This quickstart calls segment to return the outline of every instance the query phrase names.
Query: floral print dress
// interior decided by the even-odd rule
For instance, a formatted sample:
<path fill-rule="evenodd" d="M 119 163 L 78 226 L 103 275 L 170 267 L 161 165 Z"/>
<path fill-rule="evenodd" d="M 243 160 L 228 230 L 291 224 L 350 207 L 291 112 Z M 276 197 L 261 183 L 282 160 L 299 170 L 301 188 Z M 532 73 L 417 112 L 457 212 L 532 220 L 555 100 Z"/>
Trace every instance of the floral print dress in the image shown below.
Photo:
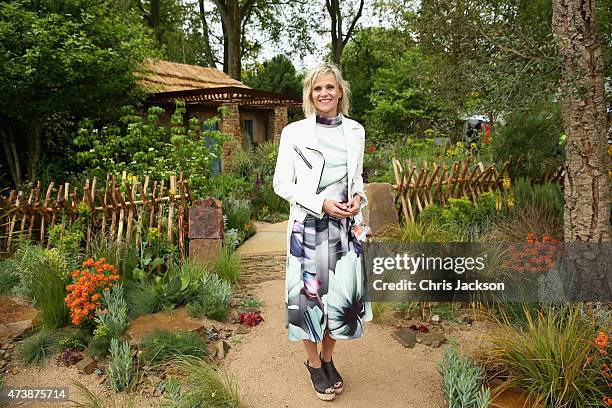
<path fill-rule="evenodd" d="M 294 221 L 289 243 L 286 268 L 286 321 L 290 340 L 308 340 L 319 343 L 323 338 L 325 329 L 329 331 L 331 337 L 335 339 L 354 339 L 364 336 L 364 322 L 372 319 L 372 314 L 365 290 L 365 273 L 362 267 L 362 246 L 352 235 L 351 228 L 354 222 L 352 218 L 336 219 L 325 214 L 322 219 L 307 215 L 303 223 Z M 318 192 L 331 199 L 346 203 L 348 198 L 347 179 L 346 174 L 342 179 L 320 188 Z"/>

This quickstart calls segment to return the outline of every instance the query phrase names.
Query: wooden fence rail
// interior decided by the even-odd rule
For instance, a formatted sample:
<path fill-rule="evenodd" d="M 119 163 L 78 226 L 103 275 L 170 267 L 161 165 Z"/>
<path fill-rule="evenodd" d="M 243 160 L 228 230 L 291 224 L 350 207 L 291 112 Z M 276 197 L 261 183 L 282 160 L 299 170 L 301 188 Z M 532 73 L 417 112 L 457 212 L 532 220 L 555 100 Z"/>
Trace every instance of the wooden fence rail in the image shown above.
<path fill-rule="evenodd" d="M 75 221 L 86 207 L 89 215 L 85 240 L 87 250 L 91 244 L 94 233 L 104 234 L 118 242 L 131 239 L 138 227 L 155 228 L 164 235 L 171 245 L 177 240 L 180 257 L 184 256 L 188 225 L 187 218 L 192 199 L 190 188 L 182 173 L 179 177 L 171 176 L 169 181 L 151 181 L 147 175 L 141 183 L 137 177 L 127 178 L 125 171 L 119 181 L 115 175 L 107 175 L 105 181 L 101 182 L 96 178 L 85 180 L 83 186 L 72 186 L 68 183 L 59 184 L 54 195 L 55 182 L 51 182 L 44 191 L 39 181 L 30 191 L 27 198 L 22 191 L 12 190 L 8 196 L 0 197 L 1 216 L 0 227 L 0 248 L 11 251 L 15 236 L 23 235 L 46 246 L 50 244 L 48 231 L 56 225 L 65 221 Z M 138 233 L 134 238 L 139 239 Z"/>
<path fill-rule="evenodd" d="M 503 181 L 509 166 L 509 162 L 504 163 L 501 169 L 497 169 L 494 163 L 486 167 L 480 162 L 472 164 L 470 160 L 455 162 L 449 167 L 435 163 L 430 166 L 425 161 L 419 166 L 413 164 L 411 160 L 405 160 L 403 167 L 399 160 L 393 159 L 393 166 L 396 183 L 394 187 L 401 203 L 402 213 L 405 220 L 415 221 L 417 215 L 429 204 L 436 204 L 445 206 L 449 198 L 457 198 L 466 197 L 474 201 L 484 192 L 492 192 L 505 189 Z M 557 171 L 538 180 L 541 183 L 547 181 L 562 182 L 564 174 L 564 167 Z"/>

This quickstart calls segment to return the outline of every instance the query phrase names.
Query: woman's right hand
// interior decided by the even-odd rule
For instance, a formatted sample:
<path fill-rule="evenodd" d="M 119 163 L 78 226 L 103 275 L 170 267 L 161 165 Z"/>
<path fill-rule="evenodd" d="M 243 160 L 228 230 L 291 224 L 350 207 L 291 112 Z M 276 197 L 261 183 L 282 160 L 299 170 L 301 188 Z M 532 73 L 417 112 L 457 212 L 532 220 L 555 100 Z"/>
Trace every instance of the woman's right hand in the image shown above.
<path fill-rule="evenodd" d="M 325 199 L 323 203 L 323 212 L 327 214 L 332 217 L 340 219 L 352 216 L 352 214 L 348 210 L 349 208 L 347 204 L 343 203 L 333 200 L 329 199 Z"/>

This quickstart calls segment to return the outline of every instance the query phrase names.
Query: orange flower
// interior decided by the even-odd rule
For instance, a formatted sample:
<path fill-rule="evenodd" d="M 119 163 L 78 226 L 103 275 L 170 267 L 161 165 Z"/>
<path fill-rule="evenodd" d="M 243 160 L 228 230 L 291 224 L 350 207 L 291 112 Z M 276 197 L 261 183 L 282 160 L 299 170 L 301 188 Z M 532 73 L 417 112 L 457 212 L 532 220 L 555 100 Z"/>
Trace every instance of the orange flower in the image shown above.
<path fill-rule="evenodd" d="M 609 407 L 612 406 L 612 397 L 606 396 L 603 398 L 604 404 Z"/>
<path fill-rule="evenodd" d="M 595 338 L 595 345 L 599 348 L 607 348 L 609 339 L 605 332 L 601 331 L 600 331 Z"/>

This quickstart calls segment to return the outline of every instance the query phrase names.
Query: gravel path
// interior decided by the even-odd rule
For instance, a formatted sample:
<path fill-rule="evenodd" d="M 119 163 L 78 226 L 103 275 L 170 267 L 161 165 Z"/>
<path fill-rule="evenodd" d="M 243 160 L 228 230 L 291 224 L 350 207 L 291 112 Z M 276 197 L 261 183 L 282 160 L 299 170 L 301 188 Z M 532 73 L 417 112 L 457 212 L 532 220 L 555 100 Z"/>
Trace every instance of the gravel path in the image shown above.
<path fill-rule="evenodd" d="M 334 353 L 334 363 L 345 379 L 345 391 L 332 402 L 319 401 L 309 382 L 307 371 L 303 364 L 306 358 L 302 342 L 289 342 L 284 324 L 284 283 L 281 279 L 262 283 L 256 291 L 257 297 L 265 302 L 262 312 L 265 321 L 253 329 L 245 338 L 245 342 L 236 346 L 230 351 L 225 364 L 227 369 L 236 375 L 242 391 L 251 408 L 284 408 L 325 407 L 331 406 L 357 408 L 446 408 L 442 391 L 442 381 L 435 366 L 441 357 L 442 350 L 418 345 L 413 349 L 404 349 L 392 336 L 392 327 L 367 322 L 365 337 L 358 340 L 338 341 Z"/>

